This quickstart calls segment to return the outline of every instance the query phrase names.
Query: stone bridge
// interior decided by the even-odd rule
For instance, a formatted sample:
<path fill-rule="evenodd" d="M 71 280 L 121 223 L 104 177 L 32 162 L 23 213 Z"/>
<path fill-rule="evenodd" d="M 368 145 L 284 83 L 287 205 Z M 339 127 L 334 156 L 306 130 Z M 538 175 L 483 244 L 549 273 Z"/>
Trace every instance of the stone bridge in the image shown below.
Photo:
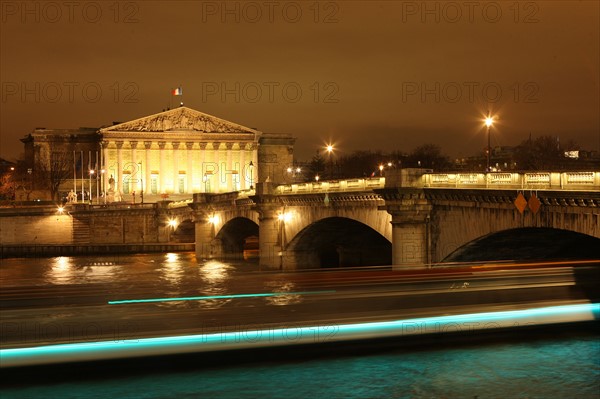
<path fill-rule="evenodd" d="M 190 206 L 193 210 L 197 257 L 205 258 L 242 254 L 247 237 L 258 236 L 260 264 L 271 268 L 294 269 L 319 267 L 390 264 L 401 266 L 438 262 L 451 259 L 469 259 L 463 256 L 466 249 L 485 251 L 481 244 L 497 243 L 487 251 L 497 251 L 500 244 L 513 245 L 505 237 L 528 241 L 525 245 L 535 245 L 550 248 L 556 243 L 551 241 L 586 243 L 592 257 L 600 255 L 600 172 L 534 173 L 492 173 L 436 174 L 420 169 L 389 170 L 386 177 L 281 185 L 258 183 L 255 191 L 218 194 L 195 194 Z M 493 259 L 493 254 L 482 254 L 488 258 Z"/>

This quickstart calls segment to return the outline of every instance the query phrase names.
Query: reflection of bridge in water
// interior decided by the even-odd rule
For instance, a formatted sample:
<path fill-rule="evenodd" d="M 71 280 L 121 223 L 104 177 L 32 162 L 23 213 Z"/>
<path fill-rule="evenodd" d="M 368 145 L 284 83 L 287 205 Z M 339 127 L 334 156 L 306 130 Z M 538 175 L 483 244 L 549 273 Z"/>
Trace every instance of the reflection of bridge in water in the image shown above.
<path fill-rule="evenodd" d="M 456 252 L 466 259 L 465 248 L 478 251 L 481 259 L 493 258 L 491 254 L 482 254 L 486 243 L 494 243 L 493 235 L 502 232 L 501 244 L 511 247 L 515 245 L 508 237 L 514 236 L 521 248 L 534 257 L 540 254 L 539 248 L 553 248 L 546 255 L 564 255 L 565 250 L 582 257 L 599 256 L 600 240 L 600 172 L 534 173 L 489 173 L 432 174 L 425 170 L 405 169 L 388 171 L 387 178 L 374 178 L 281 185 L 258 183 L 255 191 L 217 194 L 195 194 L 192 204 L 197 256 L 204 258 L 242 254 L 246 237 L 259 236 L 260 263 L 268 267 L 289 269 L 311 267 L 390 264 L 403 265 L 440 262 Z M 487 251 L 498 251 L 492 244 Z M 181 220 L 190 216 L 182 213 Z"/>

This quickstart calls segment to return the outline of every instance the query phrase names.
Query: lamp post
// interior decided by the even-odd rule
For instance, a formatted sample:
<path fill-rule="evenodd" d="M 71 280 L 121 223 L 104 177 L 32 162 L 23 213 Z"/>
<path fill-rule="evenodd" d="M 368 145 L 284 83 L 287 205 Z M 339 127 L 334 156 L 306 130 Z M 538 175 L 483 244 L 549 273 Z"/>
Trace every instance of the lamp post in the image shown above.
<path fill-rule="evenodd" d="M 490 173 L 490 166 L 491 144 L 490 131 L 492 124 L 493 126 L 494 118 L 488 114 L 488 116 L 485 120 L 485 124 L 487 128 L 487 143 L 488 141 L 486 152 L 486 163 L 487 165 L 486 169 L 486 173 Z"/>
<path fill-rule="evenodd" d="M 334 148 L 332 144 L 328 144 L 326 147 L 326 150 L 328 154 L 329 172 L 329 179 L 332 180 L 333 178 L 333 170 L 332 155 Z"/>
<path fill-rule="evenodd" d="M 383 174 L 383 170 L 384 168 L 383 164 L 380 164 L 378 168 L 379 168 L 380 174 L 380 178 Z"/>

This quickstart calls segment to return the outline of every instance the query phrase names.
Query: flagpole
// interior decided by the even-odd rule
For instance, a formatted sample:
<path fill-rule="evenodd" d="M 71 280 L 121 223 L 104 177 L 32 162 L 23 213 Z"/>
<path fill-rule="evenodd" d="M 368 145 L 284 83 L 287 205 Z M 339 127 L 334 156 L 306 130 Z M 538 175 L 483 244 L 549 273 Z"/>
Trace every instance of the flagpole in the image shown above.
<path fill-rule="evenodd" d="M 82 197 L 82 201 L 83 203 L 85 199 L 84 194 L 84 167 L 83 150 L 80 150 L 81 162 L 81 189 Z"/>
<path fill-rule="evenodd" d="M 73 173 L 74 173 L 73 177 L 73 181 L 74 187 L 73 191 L 76 195 L 77 190 L 76 183 L 77 185 L 76 167 L 76 159 L 75 150 L 73 150 Z"/>

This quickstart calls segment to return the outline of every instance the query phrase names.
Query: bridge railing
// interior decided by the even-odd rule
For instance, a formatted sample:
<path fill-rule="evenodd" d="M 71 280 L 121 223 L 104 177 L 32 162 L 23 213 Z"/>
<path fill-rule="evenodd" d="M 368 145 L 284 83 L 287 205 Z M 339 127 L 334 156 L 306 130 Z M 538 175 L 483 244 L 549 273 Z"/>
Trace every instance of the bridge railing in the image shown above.
<path fill-rule="evenodd" d="M 541 172 L 519 173 L 506 172 L 488 173 L 451 173 L 423 174 L 422 179 L 423 187 L 440 188 L 485 188 L 500 189 L 504 188 L 511 189 L 543 189 L 560 190 L 564 189 L 571 190 L 596 190 L 600 189 L 600 172 L 588 171 L 590 172 Z"/>
<path fill-rule="evenodd" d="M 372 177 L 370 178 L 351 179 L 343 180 L 337 180 L 301 183 L 277 186 L 276 193 L 281 195 L 290 194 L 323 193 L 321 192 L 343 192 L 366 191 L 385 187 L 385 177 Z"/>

